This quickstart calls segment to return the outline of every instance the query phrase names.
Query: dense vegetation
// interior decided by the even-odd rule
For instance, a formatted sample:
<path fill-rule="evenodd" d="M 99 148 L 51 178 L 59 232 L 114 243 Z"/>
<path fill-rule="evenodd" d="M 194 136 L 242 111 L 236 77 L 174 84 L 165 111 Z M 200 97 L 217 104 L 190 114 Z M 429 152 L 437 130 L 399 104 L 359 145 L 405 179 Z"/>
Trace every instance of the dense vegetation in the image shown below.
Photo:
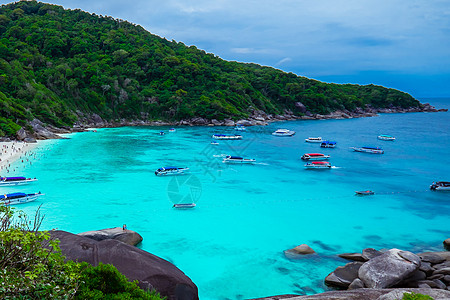
<path fill-rule="evenodd" d="M 38 232 L 42 219 L 38 212 L 33 220 L 29 220 L 27 216 L 21 212 L 16 212 L 10 207 L 0 204 L 0 299 L 9 299 L 140 299 L 157 300 L 161 299 L 156 293 L 143 291 L 137 286 L 136 282 L 129 282 L 113 265 L 101 265 L 94 267 L 86 263 L 77 263 L 70 261 L 65 262 L 58 245 L 58 241 L 49 239 L 49 232 Z"/>
<path fill-rule="evenodd" d="M 56 126 L 70 126 L 77 120 L 79 113 L 96 113 L 105 119 L 178 120 L 199 116 L 209 119 L 240 118 L 248 116 L 252 108 L 275 114 L 281 114 L 287 109 L 299 115 L 295 102 L 302 102 L 310 112 L 324 114 L 340 109 L 352 110 L 369 105 L 376 107 L 419 107 L 419 102 L 406 93 L 373 85 L 362 86 L 349 84 L 341 85 L 324 83 L 259 65 L 225 61 L 194 46 L 187 47 L 182 43 L 172 42 L 149 33 L 140 26 L 105 16 L 99 16 L 78 10 L 65 10 L 59 6 L 32 1 L 21 1 L 0 7 L 0 135 L 12 135 L 21 127 L 26 126 L 28 121 L 34 118 Z"/>

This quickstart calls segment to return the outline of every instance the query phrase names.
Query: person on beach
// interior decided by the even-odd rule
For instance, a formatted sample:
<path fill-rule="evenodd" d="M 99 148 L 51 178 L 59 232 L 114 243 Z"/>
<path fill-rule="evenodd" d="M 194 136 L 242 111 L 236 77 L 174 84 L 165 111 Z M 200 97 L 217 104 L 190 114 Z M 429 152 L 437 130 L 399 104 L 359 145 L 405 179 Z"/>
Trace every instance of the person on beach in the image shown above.
<path fill-rule="evenodd" d="M 123 231 L 126 231 L 127 229 L 127 228 L 126 224 L 123 224 Z"/>

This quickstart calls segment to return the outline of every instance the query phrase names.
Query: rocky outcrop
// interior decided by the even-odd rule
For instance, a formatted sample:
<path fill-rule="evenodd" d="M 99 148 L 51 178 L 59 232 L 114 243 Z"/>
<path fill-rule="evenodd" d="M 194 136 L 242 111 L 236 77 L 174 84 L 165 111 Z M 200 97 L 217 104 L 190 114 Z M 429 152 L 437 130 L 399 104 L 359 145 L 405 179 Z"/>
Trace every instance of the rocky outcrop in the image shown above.
<path fill-rule="evenodd" d="M 94 240 L 99 241 L 110 239 L 117 240 L 125 243 L 129 245 L 135 246 L 140 243 L 144 239 L 137 232 L 119 227 L 106 229 L 91 231 L 80 233 L 77 235 L 86 237 Z"/>
<path fill-rule="evenodd" d="M 358 277 L 358 272 L 360 268 L 363 264 L 362 262 L 352 262 L 337 268 L 325 278 L 325 283 L 331 286 L 341 288 L 348 288 Z"/>
<path fill-rule="evenodd" d="M 137 280 L 140 287 L 147 290 L 154 289 L 169 300 L 198 300 L 198 290 L 195 284 L 179 269 L 169 262 L 145 251 L 119 241 L 110 239 L 99 241 L 67 232 L 58 230 L 50 232 L 51 238 L 60 240 L 60 247 L 63 255 L 70 260 L 87 262 L 95 266 L 101 263 L 113 265 L 131 281 Z"/>
<path fill-rule="evenodd" d="M 276 300 L 280 299 L 287 300 L 395 300 L 402 299 L 405 293 L 413 293 L 431 296 L 435 300 L 446 300 L 450 299 L 450 291 L 430 289 L 428 288 L 416 288 L 394 289 L 370 289 L 364 288 L 362 289 L 343 291 L 331 291 L 319 294 L 303 296 L 299 296 L 283 295 L 264 298 L 252 299 L 255 300 Z"/>
<path fill-rule="evenodd" d="M 55 133 L 51 131 L 46 127 L 44 127 L 44 125 L 40 120 L 36 119 L 35 119 L 30 122 L 30 124 L 32 127 L 34 132 L 33 135 L 34 138 L 42 140 L 45 139 L 62 139 L 62 137 Z"/>
<path fill-rule="evenodd" d="M 284 251 L 286 257 L 291 258 L 297 258 L 297 256 L 298 256 L 317 253 L 311 248 L 311 247 L 306 244 L 302 244 L 298 246 L 297 246 L 294 248 Z"/>
<path fill-rule="evenodd" d="M 366 287 L 373 288 L 385 288 L 392 287 L 401 282 L 406 278 L 407 278 L 414 272 L 419 269 L 421 261 L 418 256 L 410 252 L 397 249 L 392 249 L 370 260 L 362 265 L 358 272 L 358 276 L 362 281 Z"/>
<path fill-rule="evenodd" d="M 443 242 L 443 244 L 445 249 L 449 251 L 450 251 L 450 238 L 449 238 L 447 239 Z"/>

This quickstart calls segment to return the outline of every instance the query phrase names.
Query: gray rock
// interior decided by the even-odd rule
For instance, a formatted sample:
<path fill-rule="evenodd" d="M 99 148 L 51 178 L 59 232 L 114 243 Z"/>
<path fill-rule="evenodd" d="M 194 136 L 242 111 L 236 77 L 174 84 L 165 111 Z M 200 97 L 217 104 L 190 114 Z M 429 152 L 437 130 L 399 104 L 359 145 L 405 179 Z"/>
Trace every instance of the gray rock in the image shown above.
<path fill-rule="evenodd" d="M 306 106 L 301 102 L 296 102 L 295 105 L 296 109 L 301 113 L 305 113 L 307 110 Z"/>
<path fill-rule="evenodd" d="M 450 261 L 450 251 L 444 251 L 442 252 L 426 252 L 417 254 L 419 257 L 430 254 L 439 256 L 445 260 Z"/>
<path fill-rule="evenodd" d="M 140 243 L 143 239 L 141 235 L 134 231 L 118 227 L 112 228 L 85 232 L 77 234 L 97 241 L 100 241 L 108 239 L 112 239 L 117 240 L 130 245 L 135 246 Z"/>
<path fill-rule="evenodd" d="M 431 275 L 435 269 L 431 266 L 431 263 L 427 262 L 421 261 L 421 266 L 420 264 L 419 270 L 420 270 L 426 273 L 427 275 Z"/>
<path fill-rule="evenodd" d="M 21 141 L 25 139 L 27 136 L 27 134 L 23 128 L 21 128 L 17 131 L 16 135 L 17 139 Z"/>
<path fill-rule="evenodd" d="M 440 274 L 446 275 L 450 275 L 450 267 L 446 267 L 444 268 L 438 269 L 433 272 L 433 275 Z"/>
<path fill-rule="evenodd" d="M 364 262 L 368 260 L 366 257 L 362 257 L 364 256 L 360 253 L 342 253 L 344 254 L 339 254 L 338 256 L 345 259 L 349 260 L 356 261 Z"/>
<path fill-rule="evenodd" d="M 447 239 L 443 242 L 443 244 L 445 249 L 449 251 L 450 251 L 450 238 L 449 238 Z"/>
<path fill-rule="evenodd" d="M 427 277 L 428 280 L 432 280 L 436 279 L 440 280 L 444 278 L 446 276 L 443 274 L 437 274 Z M 425 279 L 424 277 L 423 279 Z"/>
<path fill-rule="evenodd" d="M 420 259 L 425 262 L 428 262 L 432 264 L 438 264 L 444 262 L 445 260 L 443 257 L 432 253 L 428 253 L 420 255 Z"/>
<path fill-rule="evenodd" d="M 298 246 L 295 246 L 297 247 L 285 251 L 285 254 L 292 255 L 303 255 L 312 254 L 316 253 L 311 247 L 306 244 L 302 244 Z"/>
<path fill-rule="evenodd" d="M 362 253 L 362 257 L 366 259 L 367 261 L 374 258 L 379 256 L 383 254 L 383 253 L 375 249 L 371 248 L 365 248 L 367 249 L 363 249 Z"/>
<path fill-rule="evenodd" d="M 442 263 L 431 266 L 435 269 L 440 269 L 450 267 L 450 260 L 449 261 L 445 261 Z"/>
<path fill-rule="evenodd" d="M 365 287 L 363 282 L 358 278 L 356 278 L 348 287 L 349 290 L 351 290 L 363 288 Z"/>
<path fill-rule="evenodd" d="M 325 278 L 325 285 L 341 288 L 348 288 L 353 281 L 358 278 L 358 271 L 363 264 L 362 262 L 352 262 L 337 268 Z"/>
<path fill-rule="evenodd" d="M 444 289 L 445 290 L 447 286 L 442 281 L 438 279 L 434 279 L 432 280 L 436 285 L 436 287 L 440 289 Z"/>
<path fill-rule="evenodd" d="M 198 290 L 195 284 L 179 269 L 169 262 L 154 255 L 130 245 L 114 240 L 110 240 L 97 241 L 81 236 L 58 230 L 50 232 L 52 239 L 59 239 L 62 253 L 66 258 L 70 260 L 87 262 L 95 266 L 101 262 L 105 264 L 112 264 L 123 274 L 130 280 L 137 280 L 140 287 L 144 289 L 155 289 L 169 300 L 198 300 Z"/>
<path fill-rule="evenodd" d="M 38 141 L 33 137 L 27 137 L 22 141 L 29 143 L 35 143 Z"/>
<path fill-rule="evenodd" d="M 419 268 L 420 264 L 420 258 L 416 255 L 410 252 L 404 251 L 397 249 L 392 249 L 372 259 L 362 265 L 358 272 L 358 276 L 364 283 L 366 287 L 373 288 L 384 288 L 391 287 L 401 282 Z"/>
<path fill-rule="evenodd" d="M 447 285 L 450 284 L 450 275 L 445 275 L 443 279 L 443 281 L 447 282 Z"/>
<path fill-rule="evenodd" d="M 418 288 L 427 288 L 431 289 L 431 288 L 428 284 L 424 283 L 419 283 L 418 286 Z"/>
<path fill-rule="evenodd" d="M 425 272 L 418 270 L 417 270 L 414 272 L 408 277 L 398 284 L 398 286 L 413 287 L 418 287 L 418 282 L 427 278 Z"/>
<path fill-rule="evenodd" d="M 223 122 L 225 122 L 224 125 L 227 126 L 235 126 L 235 122 L 233 120 L 227 119 Z"/>

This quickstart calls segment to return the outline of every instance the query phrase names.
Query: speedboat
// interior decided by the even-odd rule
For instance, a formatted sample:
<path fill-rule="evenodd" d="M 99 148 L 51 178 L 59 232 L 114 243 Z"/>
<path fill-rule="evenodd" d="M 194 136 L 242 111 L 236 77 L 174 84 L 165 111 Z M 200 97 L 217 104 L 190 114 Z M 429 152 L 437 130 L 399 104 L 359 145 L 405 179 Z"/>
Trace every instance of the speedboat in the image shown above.
<path fill-rule="evenodd" d="M 374 192 L 370 190 L 365 190 L 367 191 L 357 191 L 355 192 L 357 196 L 358 195 L 374 195 Z"/>
<path fill-rule="evenodd" d="M 171 128 L 170 127 L 169 132 L 175 132 L 177 130 L 175 128 Z"/>
<path fill-rule="evenodd" d="M 388 135 L 379 135 L 377 138 L 380 140 L 391 141 L 395 141 L 395 137 Z"/>
<path fill-rule="evenodd" d="M 329 162 L 321 161 L 315 161 L 305 164 L 305 168 L 310 169 L 329 169 L 331 168 L 331 164 Z"/>
<path fill-rule="evenodd" d="M 430 187 L 431 190 L 440 191 L 450 191 L 450 182 L 440 181 L 436 182 L 433 182 L 431 186 Z"/>
<path fill-rule="evenodd" d="M 336 146 L 336 142 L 332 141 L 324 141 L 321 143 L 321 147 L 324 148 L 335 148 Z"/>
<path fill-rule="evenodd" d="M 310 137 L 306 139 L 305 138 L 305 142 L 316 143 L 322 143 L 323 139 L 322 141 L 322 137 Z"/>
<path fill-rule="evenodd" d="M 155 175 L 159 176 L 170 175 L 179 175 L 184 174 L 185 170 L 186 171 L 190 169 L 186 167 L 185 168 L 175 167 L 164 167 L 160 168 L 155 171 Z"/>
<path fill-rule="evenodd" d="M 238 131 L 246 131 L 246 127 L 242 125 L 236 125 L 236 127 L 234 129 Z"/>
<path fill-rule="evenodd" d="M 13 205 L 26 203 L 31 202 L 35 200 L 39 197 L 43 195 L 41 192 L 29 194 L 18 192 L 20 193 L 12 193 L 8 194 L 0 195 L 0 201 L 5 205 Z"/>
<path fill-rule="evenodd" d="M 163 131 L 161 131 L 160 130 L 159 135 L 165 135 L 165 132 Z"/>
<path fill-rule="evenodd" d="M 194 203 L 177 203 L 179 204 L 175 204 L 174 203 L 173 208 L 182 209 L 188 209 L 193 208 L 197 205 Z"/>
<path fill-rule="evenodd" d="M 215 141 L 213 141 L 209 144 L 214 145 L 219 145 L 219 142 Z"/>
<path fill-rule="evenodd" d="M 222 140 L 238 140 L 242 139 L 242 136 L 240 135 L 232 135 L 218 134 L 214 134 L 212 137 L 212 138 Z"/>
<path fill-rule="evenodd" d="M 37 179 L 35 178 L 17 177 L 0 177 L 0 186 L 22 185 L 32 182 L 37 181 Z"/>
<path fill-rule="evenodd" d="M 272 133 L 272 135 L 277 136 L 293 136 L 295 133 L 295 131 L 293 131 L 286 129 L 277 129 L 276 131 Z"/>
<path fill-rule="evenodd" d="M 325 160 L 330 158 L 330 155 L 327 155 L 319 153 L 306 153 L 300 158 L 303 160 L 316 161 Z"/>
<path fill-rule="evenodd" d="M 223 160 L 224 163 L 253 163 L 257 160 L 253 159 L 248 159 L 241 157 L 237 156 L 233 156 L 227 155 Z"/>
<path fill-rule="evenodd" d="M 350 148 L 357 152 L 371 153 L 374 154 L 383 154 L 384 152 L 385 151 L 381 149 L 383 148 L 377 147 L 352 147 Z"/>

